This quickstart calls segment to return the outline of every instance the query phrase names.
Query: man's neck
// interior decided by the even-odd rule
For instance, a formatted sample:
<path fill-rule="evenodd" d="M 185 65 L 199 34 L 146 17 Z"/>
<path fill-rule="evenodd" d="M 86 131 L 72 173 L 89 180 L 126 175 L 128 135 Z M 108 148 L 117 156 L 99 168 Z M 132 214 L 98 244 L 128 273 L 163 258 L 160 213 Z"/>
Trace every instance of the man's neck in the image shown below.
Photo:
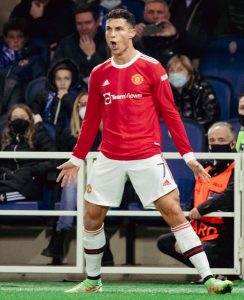
<path fill-rule="evenodd" d="M 137 54 L 137 50 L 133 47 L 129 50 L 128 48 L 125 52 L 120 55 L 113 55 L 113 59 L 115 64 L 121 65 L 129 63 Z"/>

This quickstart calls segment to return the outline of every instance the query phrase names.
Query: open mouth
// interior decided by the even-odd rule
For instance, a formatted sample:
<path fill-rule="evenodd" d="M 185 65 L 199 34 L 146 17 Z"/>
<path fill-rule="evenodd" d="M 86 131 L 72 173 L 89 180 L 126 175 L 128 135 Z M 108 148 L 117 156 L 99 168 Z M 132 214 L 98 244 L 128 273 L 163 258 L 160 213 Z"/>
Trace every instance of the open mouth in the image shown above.
<path fill-rule="evenodd" d="M 110 47 L 113 51 L 114 50 L 117 48 L 117 43 L 114 41 L 110 41 Z"/>

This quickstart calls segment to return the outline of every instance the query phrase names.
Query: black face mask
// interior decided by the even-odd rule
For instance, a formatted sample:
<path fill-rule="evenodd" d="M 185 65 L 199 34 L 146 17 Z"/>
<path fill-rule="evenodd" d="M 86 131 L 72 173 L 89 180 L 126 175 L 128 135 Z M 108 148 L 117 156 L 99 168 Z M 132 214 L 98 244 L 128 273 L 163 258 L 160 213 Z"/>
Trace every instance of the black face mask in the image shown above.
<path fill-rule="evenodd" d="M 239 122 L 243 127 L 244 125 L 244 115 L 239 114 Z"/>
<path fill-rule="evenodd" d="M 22 119 L 16 119 L 12 121 L 11 121 L 9 125 L 10 128 L 12 132 L 16 134 L 23 135 L 29 126 L 29 121 Z"/>
<path fill-rule="evenodd" d="M 221 153 L 232 152 L 231 145 L 229 144 L 212 144 L 214 145 L 209 145 L 209 152 L 214 153 L 219 152 Z"/>

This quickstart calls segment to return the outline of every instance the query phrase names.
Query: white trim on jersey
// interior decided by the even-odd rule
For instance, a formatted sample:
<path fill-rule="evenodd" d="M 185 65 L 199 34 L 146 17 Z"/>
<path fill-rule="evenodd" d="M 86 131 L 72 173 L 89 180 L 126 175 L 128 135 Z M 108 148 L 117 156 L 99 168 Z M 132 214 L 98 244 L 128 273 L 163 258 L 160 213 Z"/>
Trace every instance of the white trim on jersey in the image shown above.
<path fill-rule="evenodd" d="M 141 58 L 147 61 L 151 62 L 155 64 L 156 64 L 160 63 L 155 59 L 142 53 L 141 52 L 140 58 Z"/>
<path fill-rule="evenodd" d="M 138 50 L 136 54 L 128 63 L 119 65 L 120 64 L 116 64 L 113 57 L 112 56 L 111 62 L 112 66 L 116 68 L 121 69 L 129 67 L 131 65 L 140 57 L 141 54 Z"/>

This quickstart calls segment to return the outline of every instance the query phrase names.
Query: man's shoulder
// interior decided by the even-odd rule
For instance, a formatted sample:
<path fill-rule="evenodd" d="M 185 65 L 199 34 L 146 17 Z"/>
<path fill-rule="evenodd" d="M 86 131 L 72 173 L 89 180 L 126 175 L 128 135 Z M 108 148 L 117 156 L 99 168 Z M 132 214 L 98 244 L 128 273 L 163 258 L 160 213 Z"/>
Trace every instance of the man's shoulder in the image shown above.
<path fill-rule="evenodd" d="M 75 33 L 72 34 L 62 39 L 60 43 L 58 44 L 61 46 L 68 45 L 76 43 L 77 44 L 79 43 L 79 39 L 77 34 Z"/>
<path fill-rule="evenodd" d="M 151 65 L 160 65 L 160 62 L 156 59 L 152 57 L 140 52 L 139 59 L 146 64 Z"/>
<path fill-rule="evenodd" d="M 93 71 L 91 72 L 95 73 L 93 72 L 97 73 L 101 73 L 106 72 L 109 67 L 111 67 L 111 58 L 108 58 L 108 59 L 94 67 Z"/>

